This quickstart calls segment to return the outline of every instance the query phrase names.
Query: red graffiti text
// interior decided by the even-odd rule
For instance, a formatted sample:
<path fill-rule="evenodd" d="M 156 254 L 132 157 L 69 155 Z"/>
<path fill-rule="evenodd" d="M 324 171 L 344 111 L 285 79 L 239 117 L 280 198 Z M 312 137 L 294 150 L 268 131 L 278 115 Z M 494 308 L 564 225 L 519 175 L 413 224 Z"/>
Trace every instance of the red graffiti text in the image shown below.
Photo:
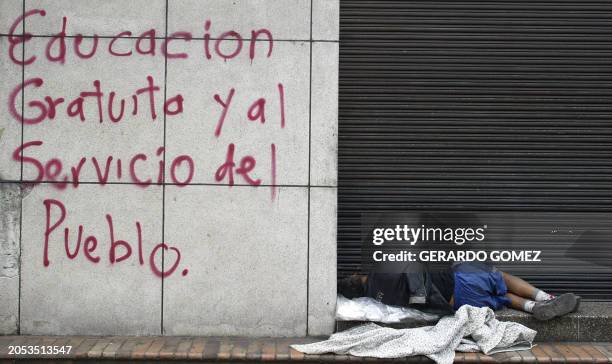
<path fill-rule="evenodd" d="M 135 221 L 132 243 L 121 238 L 117 232 L 113 218 L 109 213 L 105 215 L 106 224 L 108 235 L 103 237 L 89 234 L 84 226 L 80 224 L 74 229 L 63 225 L 68 215 L 66 207 L 61 201 L 53 199 L 45 199 L 43 203 L 45 210 L 46 222 L 43 240 L 43 265 L 48 268 L 51 264 L 49 256 L 49 246 L 53 243 L 58 244 L 57 240 L 62 240 L 66 256 L 69 260 L 76 260 L 79 256 L 93 264 L 97 264 L 104 260 L 113 265 L 135 258 L 140 266 L 148 265 L 152 273 L 157 277 L 164 278 L 173 274 L 179 266 L 181 259 L 181 254 L 178 248 L 162 243 L 156 244 L 147 255 L 143 240 L 142 225 L 139 221 Z M 155 261 L 161 261 L 162 250 L 171 253 L 166 254 L 164 270 Z M 188 269 L 183 269 L 182 273 L 183 277 L 188 274 Z"/>

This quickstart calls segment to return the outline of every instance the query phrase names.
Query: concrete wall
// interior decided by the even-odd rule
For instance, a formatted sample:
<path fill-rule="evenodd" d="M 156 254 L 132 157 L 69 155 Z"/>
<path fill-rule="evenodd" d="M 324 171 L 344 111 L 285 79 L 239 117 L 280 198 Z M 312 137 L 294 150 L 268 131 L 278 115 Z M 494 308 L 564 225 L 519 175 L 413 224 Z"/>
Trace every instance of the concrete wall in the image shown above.
<path fill-rule="evenodd" d="M 338 0 L 53 0 L 0 0 L 0 193 L 0 333 L 8 334 L 187 335 L 249 335 L 286 336 L 329 333 L 333 330 L 336 289 L 337 109 L 338 90 Z"/>

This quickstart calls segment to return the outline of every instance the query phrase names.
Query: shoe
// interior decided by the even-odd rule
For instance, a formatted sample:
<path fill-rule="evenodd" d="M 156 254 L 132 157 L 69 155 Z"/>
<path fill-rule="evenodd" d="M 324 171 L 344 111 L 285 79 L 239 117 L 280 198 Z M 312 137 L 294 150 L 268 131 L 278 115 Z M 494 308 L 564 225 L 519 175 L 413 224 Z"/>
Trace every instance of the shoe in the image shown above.
<path fill-rule="evenodd" d="M 577 295 L 576 294 L 577 301 L 576 305 L 572 311 L 571 312 L 573 313 L 578 311 L 581 301 L 581 296 Z M 551 299 L 557 298 L 559 296 L 551 295 Z"/>
<path fill-rule="evenodd" d="M 570 313 L 575 309 L 579 303 L 577 296 L 571 293 L 566 293 L 550 300 L 537 302 L 535 304 L 532 312 L 535 318 L 542 321 L 547 320 Z"/>

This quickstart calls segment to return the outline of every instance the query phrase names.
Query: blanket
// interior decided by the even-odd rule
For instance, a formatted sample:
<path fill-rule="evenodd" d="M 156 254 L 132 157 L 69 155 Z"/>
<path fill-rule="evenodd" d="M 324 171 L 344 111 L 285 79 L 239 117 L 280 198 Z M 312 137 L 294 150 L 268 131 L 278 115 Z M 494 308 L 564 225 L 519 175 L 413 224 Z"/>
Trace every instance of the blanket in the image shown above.
<path fill-rule="evenodd" d="M 475 352 L 480 351 L 486 354 L 514 350 L 529 350 L 537 332 L 518 323 L 497 321 L 493 311 L 487 307 L 480 308 L 464 305 L 452 316 L 445 316 L 434 326 L 405 329 L 396 329 L 385 327 L 370 323 L 352 328 L 348 330 L 331 335 L 329 339 L 321 342 L 301 345 L 291 345 L 295 350 L 308 354 L 321 354 L 325 353 L 348 354 L 362 357 L 395 358 L 418 355 L 424 355 L 440 364 L 449 364 L 454 361 L 455 351 L 466 352 Z"/>

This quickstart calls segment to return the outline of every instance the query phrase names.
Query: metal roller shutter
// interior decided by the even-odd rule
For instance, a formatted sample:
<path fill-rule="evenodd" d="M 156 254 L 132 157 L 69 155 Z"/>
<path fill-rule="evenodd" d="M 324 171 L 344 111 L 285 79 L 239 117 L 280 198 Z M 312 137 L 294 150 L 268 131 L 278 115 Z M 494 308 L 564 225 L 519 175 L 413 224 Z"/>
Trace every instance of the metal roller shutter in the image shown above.
<path fill-rule="evenodd" d="M 360 261 L 360 213 L 376 211 L 517 211 L 612 212 L 612 1 L 564 0 L 547 1 L 537 0 L 478 1 L 341 0 L 340 43 L 338 270 L 342 276 L 357 269 Z M 589 266 L 568 267 L 560 265 L 555 273 L 528 269 L 520 274 L 537 285 L 555 292 L 574 291 L 588 298 L 612 299 L 612 273 Z M 601 254 L 601 247 L 584 246 L 584 254 Z"/>

